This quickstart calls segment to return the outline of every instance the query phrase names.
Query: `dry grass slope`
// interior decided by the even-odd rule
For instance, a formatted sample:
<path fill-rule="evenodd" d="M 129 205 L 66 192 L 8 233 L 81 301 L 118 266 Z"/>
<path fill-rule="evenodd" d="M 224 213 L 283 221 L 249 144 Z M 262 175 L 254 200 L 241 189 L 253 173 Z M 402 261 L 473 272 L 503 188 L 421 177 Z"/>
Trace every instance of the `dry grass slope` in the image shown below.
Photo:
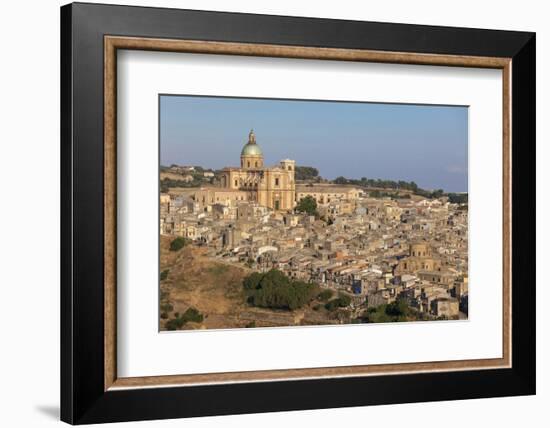
<path fill-rule="evenodd" d="M 197 309 L 205 316 L 202 323 L 187 322 L 182 329 L 213 329 L 242 328 L 252 324 L 256 327 L 266 327 L 339 323 L 337 319 L 324 311 L 315 311 L 311 308 L 319 302 L 314 301 L 311 305 L 294 311 L 268 309 L 249 306 L 246 302 L 241 280 L 252 271 L 246 268 L 207 258 L 205 249 L 190 245 L 177 252 L 170 251 L 169 246 L 174 237 L 161 236 L 160 271 L 169 270 L 167 278 L 161 281 L 161 305 L 168 302 L 173 309 L 167 312 L 168 318 L 173 318 L 176 312 L 183 314 L 190 306 Z M 161 330 L 165 330 L 166 319 L 161 319 Z"/>

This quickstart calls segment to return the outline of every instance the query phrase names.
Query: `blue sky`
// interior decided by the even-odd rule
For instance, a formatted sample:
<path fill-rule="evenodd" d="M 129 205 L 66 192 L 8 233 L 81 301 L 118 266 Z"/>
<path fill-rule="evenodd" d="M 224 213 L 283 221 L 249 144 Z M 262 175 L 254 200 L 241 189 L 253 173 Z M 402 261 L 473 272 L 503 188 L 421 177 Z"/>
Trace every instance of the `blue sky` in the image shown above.
<path fill-rule="evenodd" d="M 442 189 L 455 192 L 467 191 L 468 108 L 460 106 L 440 106 L 262 99 L 185 96 L 163 96 L 160 100 L 160 144 L 161 164 L 200 165 L 204 167 L 217 169 L 227 166 L 238 166 L 241 148 L 246 142 L 250 128 L 254 129 L 258 143 L 263 151 L 266 165 L 273 165 L 283 158 L 293 159 L 300 165 L 317 167 L 323 177 L 332 179 L 338 176 L 357 179 L 362 177 L 414 181 L 424 189 Z"/>

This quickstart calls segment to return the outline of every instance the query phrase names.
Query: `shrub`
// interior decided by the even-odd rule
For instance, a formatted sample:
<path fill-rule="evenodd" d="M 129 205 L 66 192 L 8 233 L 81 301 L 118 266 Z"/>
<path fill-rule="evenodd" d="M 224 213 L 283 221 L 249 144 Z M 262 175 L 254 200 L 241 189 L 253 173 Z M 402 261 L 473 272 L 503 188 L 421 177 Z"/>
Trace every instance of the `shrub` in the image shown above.
<path fill-rule="evenodd" d="M 183 320 L 180 318 L 175 318 L 168 321 L 167 321 L 165 325 L 166 329 L 172 331 L 180 329 L 184 324 Z"/>
<path fill-rule="evenodd" d="M 330 301 L 325 304 L 325 308 L 330 311 L 334 311 L 338 308 L 345 307 L 349 306 L 351 302 L 351 298 L 349 296 L 341 294 L 338 298 L 337 298 Z"/>
<path fill-rule="evenodd" d="M 176 317 L 166 322 L 165 326 L 167 330 L 176 330 L 180 329 L 188 322 L 195 322 L 199 323 L 203 321 L 204 317 L 196 308 L 190 307 L 181 315 L 178 311 L 173 315 Z M 161 318 L 165 319 L 163 316 L 165 313 L 161 314 Z M 166 317 L 168 316 L 166 313 Z"/>
<path fill-rule="evenodd" d="M 186 321 L 181 318 L 178 318 L 174 321 L 176 321 L 176 324 L 178 328 L 180 328 L 184 326 L 185 322 Z"/>
<path fill-rule="evenodd" d="M 196 308 L 192 307 L 189 307 L 184 313 L 181 318 L 185 324 L 185 322 L 195 322 L 199 323 L 203 321 L 204 317 Z"/>
<path fill-rule="evenodd" d="M 160 274 L 160 280 L 162 281 L 167 279 L 169 273 L 169 269 L 165 269 L 167 270 L 163 270 Z"/>
<path fill-rule="evenodd" d="M 318 296 L 318 299 L 325 302 L 331 299 L 333 295 L 333 294 L 332 290 L 328 289 L 324 289 Z"/>
<path fill-rule="evenodd" d="M 173 306 L 169 303 L 164 303 L 163 305 L 162 303 L 160 307 L 163 312 L 171 312 L 173 310 Z"/>
<path fill-rule="evenodd" d="M 423 313 L 416 311 L 408 306 L 407 300 L 403 299 L 400 299 L 389 304 L 385 304 L 374 307 L 368 308 L 366 315 L 364 318 L 365 321 L 370 323 L 391 322 L 402 322 L 412 320 L 423 320 L 428 319 Z"/>
<path fill-rule="evenodd" d="M 182 237 L 176 237 L 170 244 L 170 251 L 178 251 L 182 249 L 188 242 L 188 240 Z"/>
<path fill-rule="evenodd" d="M 349 306 L 351 303 L 351 297 L 347 296 L 349 295 L 341 294 L 343 295 L 339 295 L 340 306 L 343 307 Z"/>
<path fill-rule="evenodd" d="M 338 300 L 339 299 L 335 299 L 328 302 L 325 304 L 325 308 L 329 311 L 333 311 L 340 307 Z"/>

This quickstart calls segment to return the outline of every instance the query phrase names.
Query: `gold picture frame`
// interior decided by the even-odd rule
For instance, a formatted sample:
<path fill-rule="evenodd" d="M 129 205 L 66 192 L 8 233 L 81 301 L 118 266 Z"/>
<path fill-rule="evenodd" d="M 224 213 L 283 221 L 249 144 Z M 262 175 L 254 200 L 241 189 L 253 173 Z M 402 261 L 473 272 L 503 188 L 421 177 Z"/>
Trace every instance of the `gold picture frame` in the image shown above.
<path fill-rule="evenodd" d="M 511 102 L 512 58 L 459 55 L 429 54 L 299 46 L 206 41 L 114 36 L 106 35 L 104 41 L 104 321 L 105 328 L 104 343 L 104 391 L 121 389 L 229 383 L 384 375 L 452 371 L 510 368 L 512 363 L 511 258 L 512 245 L 511 224 L 511 196 L 512 186 L 511 144 Z M 116 176 L 116 121 L 117 51 L 123 49 L 221 55 L 235 55 L 324 60 L 487 68 L 502 70 L 502 90 L 503 98 L 502 115 L 503 133 L 502 137 L 503 153 L 503 287 L 502 358 L 372 365 L 217 373 L 138 377 L 118 377 L 116 365 L 116 298 Z"/>

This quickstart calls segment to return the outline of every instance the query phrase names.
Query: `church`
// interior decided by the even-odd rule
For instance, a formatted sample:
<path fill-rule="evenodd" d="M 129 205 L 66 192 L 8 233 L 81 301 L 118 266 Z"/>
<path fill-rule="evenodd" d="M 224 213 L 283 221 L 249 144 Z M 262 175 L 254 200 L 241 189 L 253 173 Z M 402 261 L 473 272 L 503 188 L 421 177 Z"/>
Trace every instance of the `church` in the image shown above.
<path fill-rule="evenodd" d="M 250 201 L 277 211 L 293 210 L 295 203 L 296 194 L 295 175 L 295 161 L 286 159 L 280 161 L 279 165 L 268 167 L 264 166 L 264 159 L 262 150 L 256 141 L 256 137 L 252 129 L 248 137 L 248 141 L 242 149 L 240 157 L 240 167 L 227 167 L 223 169 L 219 177 L 221 188 L 209 189 L 196 195 L 199 202 L 208 203 L 221 203 L 230 204 L 235 201 Z"/>

